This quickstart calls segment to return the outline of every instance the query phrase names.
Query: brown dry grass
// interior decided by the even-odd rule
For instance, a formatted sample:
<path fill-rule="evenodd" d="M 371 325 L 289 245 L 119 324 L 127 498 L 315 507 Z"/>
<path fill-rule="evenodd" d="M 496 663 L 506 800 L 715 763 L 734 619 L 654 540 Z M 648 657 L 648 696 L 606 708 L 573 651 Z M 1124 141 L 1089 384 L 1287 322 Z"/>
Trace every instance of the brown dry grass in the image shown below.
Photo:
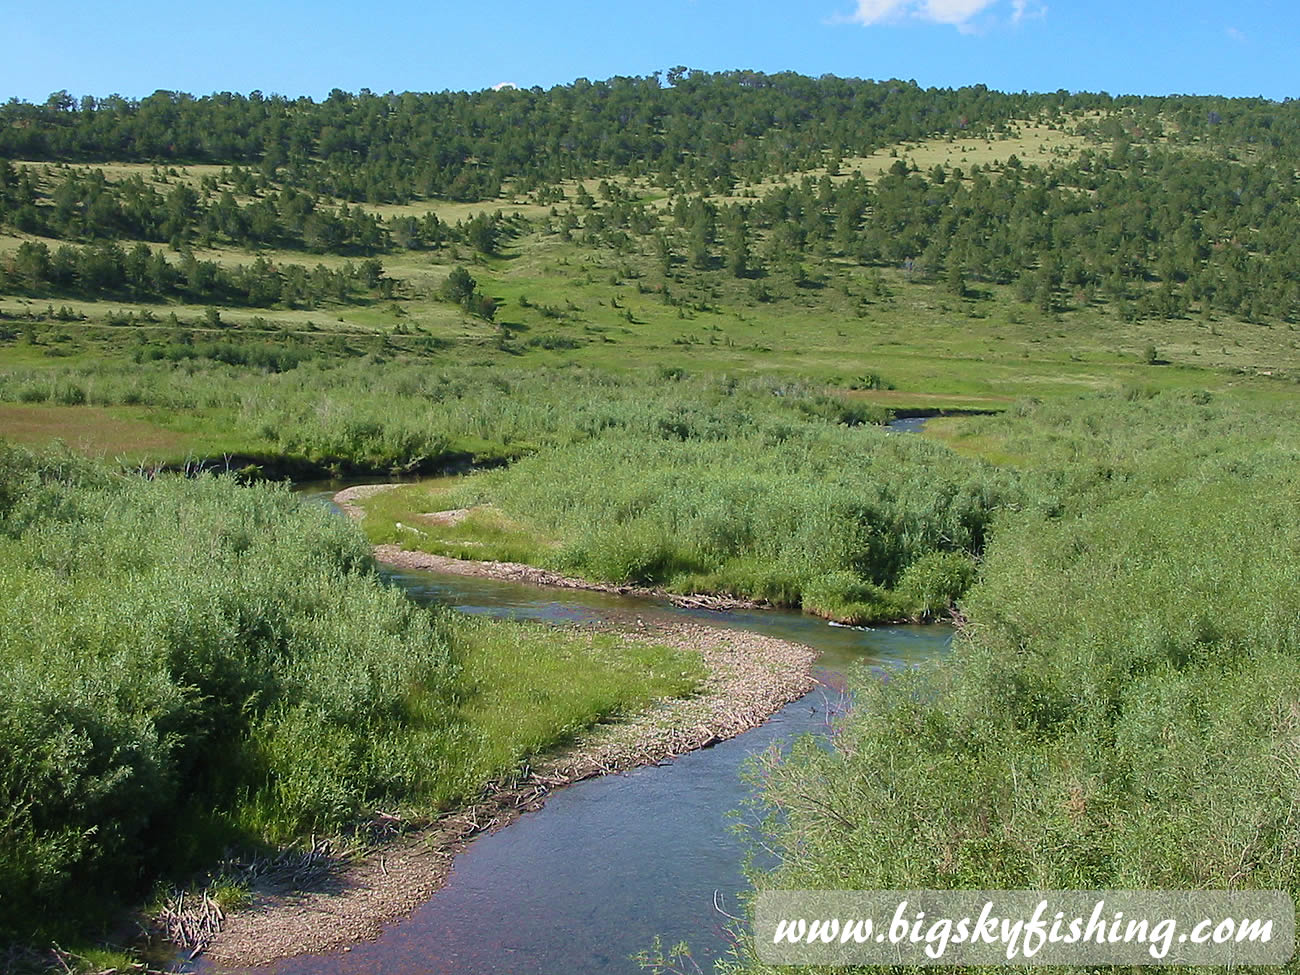
<path fill-rule="evenodd" d="M 45 444 L 60 438 L 74 449 L 86 455 L 110 459 L 125 455 L 133 457 L 149 454 L 172 456 L 185 450 L 191 438 L 183 434 L 165 430 L 142 419 L 123 418 L 118 411 L 100 407 L 9 404 L 0 404 L 0 437 L 27 444 Z"/>

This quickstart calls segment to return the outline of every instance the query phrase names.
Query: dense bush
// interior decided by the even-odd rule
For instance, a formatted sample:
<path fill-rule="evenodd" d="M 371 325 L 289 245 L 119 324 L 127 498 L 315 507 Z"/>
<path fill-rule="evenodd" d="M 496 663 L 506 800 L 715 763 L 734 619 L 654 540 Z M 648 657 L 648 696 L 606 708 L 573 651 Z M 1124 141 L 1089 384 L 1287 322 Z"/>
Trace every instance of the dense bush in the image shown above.
<path fill-rule="evenodd" d="M 970 621 L 950 659 L 893 675 L 885 683 L 861 674 L 855 709 L 839 727 L 834 751 L 806 741 L 788 759 L 758 769 L 769 813 L 764 842 L 786 852 L 779 870 L 756 878 L 761 887 L 876 889 L 1077 889 L 1254 888 L 1300 890 L 1296 843 L 1300 652 L 1300 522 L 1296 518 L 1295 457 L 1288 446 L 1264 445 L 1272 431 L 1246 425 L 1240 412 L 1216 410 L 1198 419 L 1209 431 L 1236 419 L 1237 443 L 1166 442 L 1144 469 L 1130 447 L 1188 419 L 1187 409 L 1169 401 L 1164 423 L 1132 406 L 1092 403 L 1073 413 L 1076 424 L 1109 412 L 1113 424 L 1085 435 L 1112 446 L 1114 459 L 1134 462 L 1126 476 L 1069 497 L 1063 518 L 1027 512 L 1001 520 L 984 555 L 980 580 L 962 602 Z M 1069 411 L 1061 410 L 1020 427 L 1030 440 L 1057 437 Z M 917 583 L 943 579 L 917 563 Z"/>
<path fill-rule="evenodd" d="M 948 610 L 965 592 L 975 578 L 976 566 L 969 556 L 960 552 L 935 552 L 920 557 L 909 565 L 900 576 L 896 593 L 911 616 L 928 618 Z"/>
<path fill-rule="evenodd" d="M 904 614 L 903 601 L 879 585 L 863 580 L 850 570 L 835 570 L 812 580 L 804 589 L 802 599 L 804 609 L 816 615 L 851 624 L 863 624 L 875 621 L 894 619 Z"/>
<path fill-rule="evenodd" d="M 679 442 L 613 434 L 524 459 L 506 470 L 477 476 L 447 504 L 491 503 L 561 546 L 539 546 L 532 557 L 555 567 L 600 579 L 725 592 L 792 605 L 850 622 L 930 616 L 945 610 L 973 579 L 971 556 L 982 550 L 988 526 L 998 509 L 1027 501 L 1018 478 L 923 440 L 817 422 L 793 427 L 778 440 L 749 432 L 725 440 L 695 439 Z"/>
<path fill-rule="evenodd" d="M 494 776 L 602 719 L 693 688 L 701 667 L 695 655 L 604 635 L 477 619 L 421 608 L 376 576 L 365 541 L 350 523 L 317 506 L 303 505 L 284 487 L 240 487 L 230 478 L 127 478 L 63 453 L 36 455 L 0 444 L 0 936 L 32 937 L 60 918 L 75 935 L 85 899 L 110 907 L 158 876 L 209 866 L 228 843 L 240 847 L 350 828 L 381 810 L 419 819 L 474 793 Z"/>
<path fill-rule="evenodd" d="M 180 842 L 197 809 L 224 807 L 232 824 L 242 815 L 230 802 L 239 796 L 264 817 L 257 825 L 270 835 L 338 827 L 371 803 L 427 796 L 436 755 L 456 747 L 444 697 L 455 679 L 451 636 L 442 622 L 374 581 L 363 541 L 329 513 L 301 507 L 286 490 L 237 488 L 230 480 L 126 482 L 71 461 L 33 463 L 16 449 L 0 456 L 0 805 L 7 811 L 0 847 L 0 919 L 5 927 L 90 880 L 109 886 L 129 886 L 147 854 Z"/>

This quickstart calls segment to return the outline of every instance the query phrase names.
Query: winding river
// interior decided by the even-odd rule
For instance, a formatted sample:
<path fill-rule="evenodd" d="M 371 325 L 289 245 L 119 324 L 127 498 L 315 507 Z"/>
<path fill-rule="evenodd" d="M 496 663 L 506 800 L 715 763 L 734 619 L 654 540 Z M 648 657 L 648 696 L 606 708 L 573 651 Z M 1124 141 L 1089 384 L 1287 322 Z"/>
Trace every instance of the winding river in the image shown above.
<path fill-rule="evenodd" d="M 449 605 L 466 613 L 555 622 L 634 617 L 691 618 L 714 625 L 746 629 L 811 646 L 821 653 L 815 672 L 821 686 L 752 731 L 666 764 L 584 781 L 555 792 L 540 811 L 526 814 L 505 829 L 478 838 L 456 860 L 448 883 L 410 916 L 387 927 L 378 940 L 333 953 L 290 958 L 258 970 L 277 975 L 461 975 L 554 975 L 558 973 L 636 973 L 642 970 L 632 957 L 659 936 L 667 947 L 685 940 L 703 972 L 729 951 L 728 918 L 718 910 L 741 914 L 738 896 L 747 886 L 740 868 L 748 849 L 733 827 L 754 792 L 741 775 L 746 759 L 775 743 L 804 733 L 825 734 L 829 720 L 840 707 L 847 673 L 862 666 L 876 670 L 914 664 L 947 651 L 953 631 L 944 626 L 844 627 L 785 611 L 710 612 L 580 590 L 551 590 L 488 579 L 391 569 L 385 574 L 420 603 Z M 335 488 L 308 493 L 324 503 Z"/>

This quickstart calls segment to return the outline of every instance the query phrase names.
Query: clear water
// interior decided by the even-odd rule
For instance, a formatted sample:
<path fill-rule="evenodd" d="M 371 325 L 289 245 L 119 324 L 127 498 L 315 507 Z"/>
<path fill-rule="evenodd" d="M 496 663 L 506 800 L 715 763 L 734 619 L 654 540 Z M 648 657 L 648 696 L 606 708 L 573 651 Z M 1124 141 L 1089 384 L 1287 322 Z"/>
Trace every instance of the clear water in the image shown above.
<path fill-rule="evenodd" d="M 716 907 L 741 915 L 737 895 L 747 887 L 741 869 L 748 847 L 733 827 L 753 793 L 742 777 L 742 766 L 757 752 L 804 733 L 825 734 L 830 716 L 839 708 L 846 674 L 915 664 L 947 651 L 952 630 L 942 626 L 842 627 L 787 611 L 709 612 L 585 591 L 553 590 L 486 579 L 392 570 L 386 575 L 419 602 L 447 604 L 467 613 L 543 621 L 683 617 L 750 630 L 810 645 L 821 652 L 816 673 L 822 686 L 748 733 L 666 764 L 579 783 L 556 792 L 539 812 L 527 814 L 505 829 L 476 839 L 456 860 L 449 882 L 408 918 L 389 925 L 377 941 L 330 954 L 298 956 L 261 969 L 279 975 L 380 975 L 440 973 L 535 975 L 563 973 L 635 973 L 642 970 L 631 958 L 660 935 L 667 946 L 685 940 L 704 972 L 729 950 L 728 920 Z"/>
<path fill-rule="evenodd" d="M 927 417 L 909 417 L 891 421 L 887 426 L 892 432 L 907 433 L 918 433 L 922 431 L 929 418 Z"/>

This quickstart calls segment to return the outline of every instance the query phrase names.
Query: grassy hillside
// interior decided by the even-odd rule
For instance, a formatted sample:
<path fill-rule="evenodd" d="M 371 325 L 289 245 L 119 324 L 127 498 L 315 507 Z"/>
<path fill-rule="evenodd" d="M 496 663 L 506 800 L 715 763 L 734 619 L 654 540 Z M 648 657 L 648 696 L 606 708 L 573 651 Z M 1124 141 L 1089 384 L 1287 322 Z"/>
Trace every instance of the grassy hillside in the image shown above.
<path fill-rule="evenodd" d="M 79 375 L 85 367 L 184 354 L 185 368 L 211 359 L 283 372 L 269 345 L 318 360 L 369 357 L 433 366 L 581 367 L 615 372 L 662 367 L 712 373 L 798 377 L 833 393 L 897 409 L 1001 409 L 1017 398 L 1136 387 L 1268 391 L 1300 373 L 1295 327 L 1300 294 L 1287 272 L 1289 238 L 1275 216 L 1294 203 L 1294 180 L 1250 202 L 1295 148 L 1287 139 L 1258 140 L 1251 121 L 1263 108 L 1232 102 L 1235 122 L 1206 130 L 1197 112 L 1222 110 L 1220 103 L 1117 103 L 1081 103 L 878 146 L 864 156 L 823 147 L 813 165 L 736 173 L 720 188 L 685 177 L 606 166 L 603 173 L 506 186 L 503 194 L 466 201 L 411 193 L 400 203 L 349 199 L 306 187 L 291 168 L 88 159 L 6 162 L 7 210 L 0 214 L 0 341 L 6 377 L 0 398 L 28 404 L 15 436 L 42 436 L 76 414 L 38 409 L 37 404 L 78 405 L 76 391 L 36 392 L 43 375 Z M 275 439 L 231 430 L 227 417 L 192 410 L 188 440 L 176 440 L 176 417 L 155 408 L 117 416 L 161 429 L 122 454 L 132 460 L 274 452 Z M 462 300 L 448 300 L 444 285 L 456 268 L 467 268 L 477 289 Z M 133 395 L 96 386 L 89 405 L 134 408 Z M 97 434 L 67 423 L 67 440 L 93 448 Z M 116 457 L 126 445 L 117 429 L 99 448 Z M 136 249 L 162 268 L 132 270 Z M 1143 209 L 1148 190 L 1166 197 Z"/>

